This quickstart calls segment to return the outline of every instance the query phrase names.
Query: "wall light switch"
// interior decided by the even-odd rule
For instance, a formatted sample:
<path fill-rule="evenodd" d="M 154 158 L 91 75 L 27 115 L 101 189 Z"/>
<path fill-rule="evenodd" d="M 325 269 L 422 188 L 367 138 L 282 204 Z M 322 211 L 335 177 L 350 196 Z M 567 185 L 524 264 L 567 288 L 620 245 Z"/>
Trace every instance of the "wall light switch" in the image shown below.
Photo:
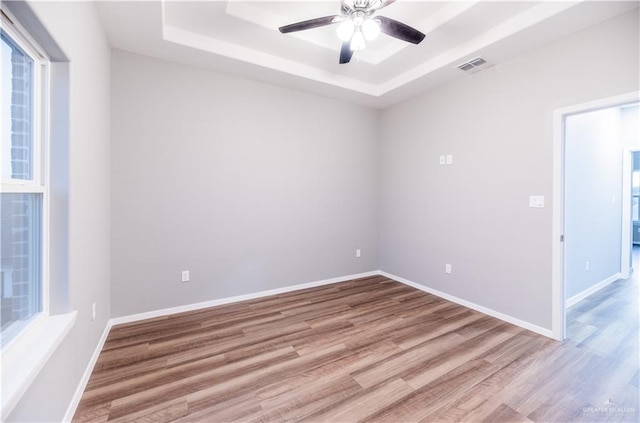
<path fill-rule="evenodd" d="M 360 249 L 356 249 L 356 258 L 360 258 L 361 256 L 361 251 Z"/>
<path fill-rule="evenodd" d="M 544 208 L 544 196 L 542 195 L 530 195 L 529 198 L 529 207 L 534 208 Z"/>
<path fill-rule="evenodd" d="M 446 156 L 446 164 L 449 165 L 453 163 L 453 155 L 450 154 Z"/>
<path fill-rule="evenodd" d="M 439 158 L 439 164 L 441 165 L 445 165 L 446 163 L 446 159 L 444 155 L 441 155 Z"/>
<path fill-rule="evenodd" d="M 188 282 L 190 279 L 190 273 L 187 269 L 186 271 L 182 271 L 181 278 L 182 282 Z"/>

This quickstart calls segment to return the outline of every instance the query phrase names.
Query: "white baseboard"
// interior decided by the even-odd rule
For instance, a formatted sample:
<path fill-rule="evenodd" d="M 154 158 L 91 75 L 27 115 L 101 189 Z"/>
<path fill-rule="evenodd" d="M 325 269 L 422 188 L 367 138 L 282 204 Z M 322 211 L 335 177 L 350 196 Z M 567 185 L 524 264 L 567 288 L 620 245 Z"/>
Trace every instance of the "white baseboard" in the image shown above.
<path fill-rule="evenodd" d="M 202 302 L 136 314 L 113 318 L 109 322 L 114 325 L 139 321 L 184 312 L 243 301 L 295 291 L 320 286 L 366 277 L 379 275 L 378 271 L 364 272 L 366 273 L 355 274 L 312 282 L 264 291 Z"/>
<path fill-rule="evenodd" d="M 424 286 L 395 275 L 378 270 L 301 284 L 270 290 L 186 305 L 119 317 L 110 319 L 107 324 L 68 408 L 63 421 L 70 422 L 76 410 L 108 335 L 111 328 L 118 324 L 129 323 L 184 312 L 274 295 L 320 286 L 373 276 L 381 275 L 417 289 L 469 308 L 548 337 L 552 337 L 552 331 L 485 307 Z"/>
<path fill-rule="evenodd" d="M 64 423 L 71 422 L 88 382 L 108 335 L 112 325 L 110 319 L 106 325 L 101 336 L 82 377 L 64 416 L 63 421 Z"/>
<path fill-rule="evenodd" d="M 378 271 L 367 272 L 317 281 L 281 288 L 237 296 L 169 308 L 148 312 L 114 318 L 109 320 L 97 345 L 80 382 L 68 407 L 64 417 L 63 422 L 70 422 L 74 415 L 96 363 L 108 336 L 109 332 L 114 325 L 133 322 L 188 311 L 237 302 L 304 289 L 346 281 L 366 277 L 379 275 Z"/>
<path fill-rule="evenodd" d="M 621 273 L 616 273 L 575 295 L 567 299 L 565 305 L 567 307 L 574 305 L 580 301 L 591 295 L 604 288 L 613 282 L 621 278 Z"/>
<path fill-rule="evenodd" d="M 458 304 L 515 325 L 550 338 L 553 338 L 552 330 L 541 327 L 494 310 L 442 292 L 383 271 L 379 271 L 379 274 L 407 285 L 420 290 L 437 296 L 444 299 Z"/>

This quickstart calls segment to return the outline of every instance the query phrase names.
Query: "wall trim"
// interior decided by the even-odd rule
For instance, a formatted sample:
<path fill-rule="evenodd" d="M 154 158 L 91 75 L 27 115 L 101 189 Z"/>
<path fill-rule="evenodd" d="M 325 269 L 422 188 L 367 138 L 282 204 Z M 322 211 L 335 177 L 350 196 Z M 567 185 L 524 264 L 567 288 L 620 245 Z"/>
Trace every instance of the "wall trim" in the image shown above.
<path fill-rule="evenodd" d="M 602 289 L 614 282 L 621 279 L 621 273 L 616 273 L 588 288 L 573 296 L 566 300 L 566 306 L 567 308 L 574 305 L 580 301 Z"/>
<path fill-rule="evenodd" d="M 69 405 L 62 421 L 66 423 L 72 420 L 88 382 L 100 354 L 105 343 L 112 326 L 111 319 L 106 324 L 102 334 L 91 357 L 75 392 Z"/>
<path fill-rule="evenodd" d="M 112 318 L 110 321 L 112 325 L 134 322 L 159 317 L 216 306 L 254 299 L 274 295 L 325 285 L 361 278 L 379 275 L 378 271 L 371 271 L 369 272 L 355 274 L 311 282 L 280 288 L 213 300 L 157 310 L 153 311 Z"/>
<path fill-rule="evenodd" d="M 409 280 L 383 271 L 379 271 L 379 274 L 422 291 L 439 297 L 496 318 L 550 338 L 554 338 L 551 330 L 530 323 L 500 312 L 494 310 L 454 296 L 425 286 Z"/>
<path fill-rule="evenodd" d="M 477 311 L 553 339 L 552 331 L 494 310 L 422 285 L 401 277 L 379 270 L 367 272 L 322 280 L 253 293 L 202 302 L 113 318 L 108 321 L 69 406 L 62 421 L 68 422 L 72 420 L 90 377 L 111 329 L 115 325 L 134 322 L 189 311 L 233 303 L 295 291 L 357 279 L 380 275 L 414 288 Z"/>
<path fill-rule="evenodd" d="M 127 323 L 189 311 L 248 300 L 273 295 L 346 281 L 361 278 L 380 275 L 379 271 L 372 271 L 333 278 L 253 293 L 208 301 L 130 315 L 109 319 L 92 355 L 78 386 L 63 418 L 63 422 L 71 422 L 76 411 L 87 384 L 110 331 L 113 326 L 120 324 Z"/>

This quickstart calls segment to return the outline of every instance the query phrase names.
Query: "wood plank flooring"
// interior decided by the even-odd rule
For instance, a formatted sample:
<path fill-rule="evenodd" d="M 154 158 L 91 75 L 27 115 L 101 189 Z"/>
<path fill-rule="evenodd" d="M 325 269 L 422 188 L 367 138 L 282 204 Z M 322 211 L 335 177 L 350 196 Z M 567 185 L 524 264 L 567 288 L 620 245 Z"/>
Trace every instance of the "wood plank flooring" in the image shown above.
<path fill-rule="evenodd" d="M 508 422 L 639 421 L 638 352 L 638 280 L 616 282 L 594 296 L 574 306 L 569 315 L 569 339 L 560 343 L 383 277 L 377 276 L 113 327 L 108 337 L 74 417 L 73 422 L 266 422 L 275 421 L 344 422 L 367 421 L 429 422 Z"/>

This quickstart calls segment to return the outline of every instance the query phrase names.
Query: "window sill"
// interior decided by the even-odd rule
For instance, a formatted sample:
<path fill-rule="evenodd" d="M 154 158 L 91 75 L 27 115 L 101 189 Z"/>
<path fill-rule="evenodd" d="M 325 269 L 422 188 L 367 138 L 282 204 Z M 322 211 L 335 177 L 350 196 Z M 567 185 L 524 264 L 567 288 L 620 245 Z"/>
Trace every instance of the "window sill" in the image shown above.
<path fill-rule="evenodd" d="M 0 353 L 2 374 L 1 378 L 2 390 L 1 406 L 2 412 L 2 422 L 6 419 L 16 405 L 69 331 L 74 326 L 77 311 L 65 314 L 53 316 L 44 316 L 35 321 L 19 337 Z"/>

